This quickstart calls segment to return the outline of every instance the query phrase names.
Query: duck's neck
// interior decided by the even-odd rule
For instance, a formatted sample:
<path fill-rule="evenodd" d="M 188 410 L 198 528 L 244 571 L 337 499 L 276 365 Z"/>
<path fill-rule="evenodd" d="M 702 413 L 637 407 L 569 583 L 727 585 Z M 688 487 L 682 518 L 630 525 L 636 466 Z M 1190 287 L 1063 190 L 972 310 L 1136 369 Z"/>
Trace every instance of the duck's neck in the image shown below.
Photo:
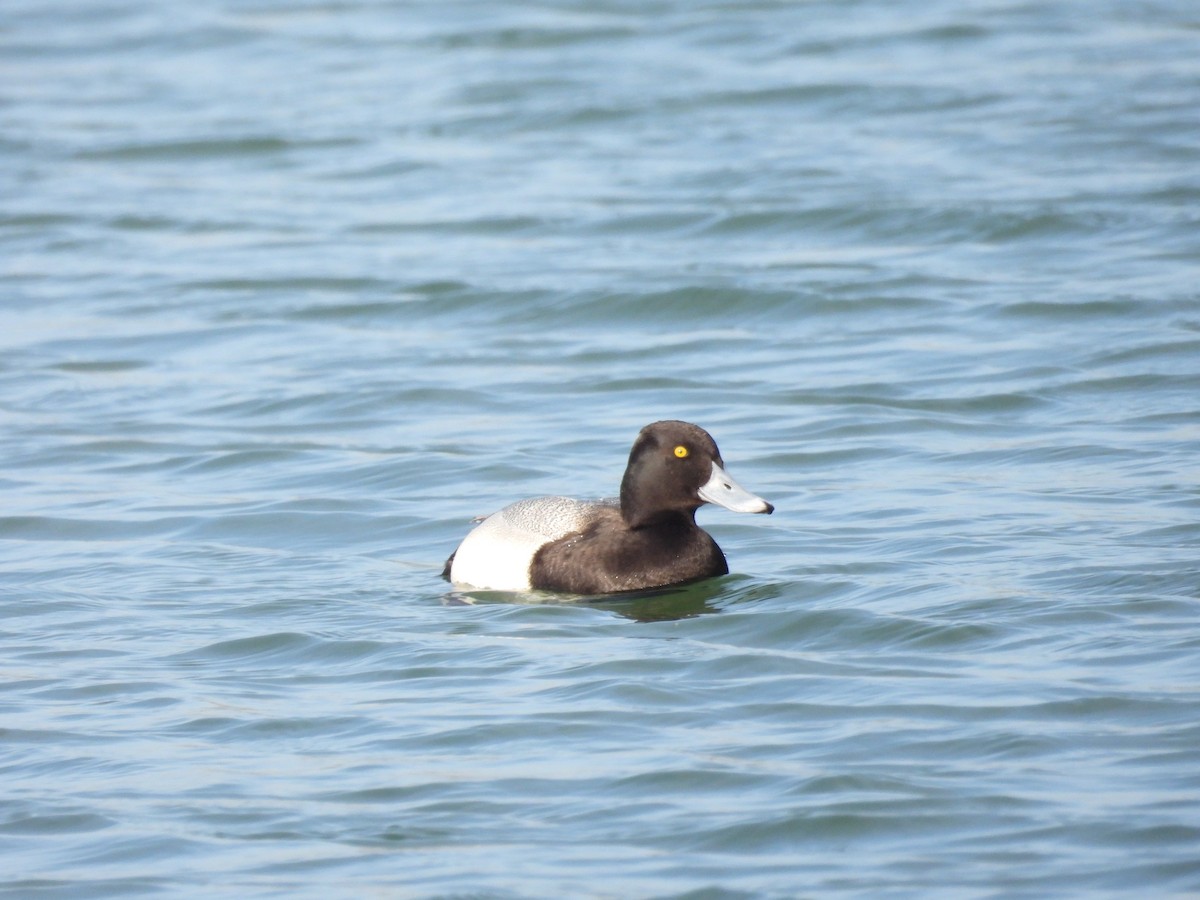
<path fill-rule="evenodd" d="M 623 496 L 621 506 L 622 516 L 629 528 L 636 530 L 649 529 L 665 531 L 684 530 L 695 526 L 694 509 L 683 510 L 669 509 L 639 508 L 637 504 L 627 503 Z"/>

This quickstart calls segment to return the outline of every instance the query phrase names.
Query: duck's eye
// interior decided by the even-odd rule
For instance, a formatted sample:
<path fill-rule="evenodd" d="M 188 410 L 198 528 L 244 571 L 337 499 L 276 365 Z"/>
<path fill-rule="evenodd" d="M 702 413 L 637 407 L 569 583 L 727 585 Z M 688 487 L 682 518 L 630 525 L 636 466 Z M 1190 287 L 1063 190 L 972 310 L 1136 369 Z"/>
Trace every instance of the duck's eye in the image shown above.
<path fill-rule="evenodd" d="M 687 447 L 683 445 L 679 445 L 674 448 L 674 455 L 679 459 L 685 458 L 689 455 L 689 451 Z"/>

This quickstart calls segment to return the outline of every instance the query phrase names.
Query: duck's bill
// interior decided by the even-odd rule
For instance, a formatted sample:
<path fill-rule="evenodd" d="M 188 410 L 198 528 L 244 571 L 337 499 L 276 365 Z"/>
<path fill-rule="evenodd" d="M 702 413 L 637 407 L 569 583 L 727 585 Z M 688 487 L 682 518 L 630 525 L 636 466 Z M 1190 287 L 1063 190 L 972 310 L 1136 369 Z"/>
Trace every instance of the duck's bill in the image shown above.
<path fill-rule="evenodd" d="M 704 500 L 736 512 L 771 514 L 775 508 L 771 503 L 741 487 L 727 472 L 714 462 L 710 479 L 698 489 L 698 494 Z"/>

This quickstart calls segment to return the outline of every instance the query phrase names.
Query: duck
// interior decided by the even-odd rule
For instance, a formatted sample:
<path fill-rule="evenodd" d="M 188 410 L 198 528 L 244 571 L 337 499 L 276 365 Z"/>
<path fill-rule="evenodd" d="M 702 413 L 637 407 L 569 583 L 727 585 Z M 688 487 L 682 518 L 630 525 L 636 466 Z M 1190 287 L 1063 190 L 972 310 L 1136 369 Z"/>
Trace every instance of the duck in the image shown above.
<path fill-rule="evenodd" d="M 708 502 L 739 513 L 772 514 L 775 506 L 742 487 L 728 474 L 715 440 L 702 427 L 680 420 L 662 420 L 642 427 L 632 446 L 617 498 L 585 500 L 562 496 L 544 496 L 517 501 L 482 519 L 444 563 L 443 577 L 458 588 L 515 592 L 544 591 L 568 594 L 597 595 L 650 590 L 725 575 L 729 571 L 726 557 L 713 538 L 695 523 L 696 509 Z"/>

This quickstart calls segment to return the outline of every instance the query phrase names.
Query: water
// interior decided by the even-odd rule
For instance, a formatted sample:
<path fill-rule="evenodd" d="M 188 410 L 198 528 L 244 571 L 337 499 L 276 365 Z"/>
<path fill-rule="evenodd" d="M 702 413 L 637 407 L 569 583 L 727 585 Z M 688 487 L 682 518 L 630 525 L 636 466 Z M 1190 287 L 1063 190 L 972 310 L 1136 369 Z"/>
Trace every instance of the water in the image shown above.
<path fill-rule="evenodd" d="M 1027 897 L 1200 893 L 1200 129 L 1200 21 L 1191 3 L 650 2 L 54 2 L 10 0 L 0 25 L 0 485 L 0 880 L 10 896 Z M 666 416 L 709 427 L 736 478 L 778 505 L 771 519 L 702 510 L 734 574 L 684 589 L 591 603 L 455 593 L 437 575 L 473 516 L 536 493 L 612 494 L 636 430 Z"/>

